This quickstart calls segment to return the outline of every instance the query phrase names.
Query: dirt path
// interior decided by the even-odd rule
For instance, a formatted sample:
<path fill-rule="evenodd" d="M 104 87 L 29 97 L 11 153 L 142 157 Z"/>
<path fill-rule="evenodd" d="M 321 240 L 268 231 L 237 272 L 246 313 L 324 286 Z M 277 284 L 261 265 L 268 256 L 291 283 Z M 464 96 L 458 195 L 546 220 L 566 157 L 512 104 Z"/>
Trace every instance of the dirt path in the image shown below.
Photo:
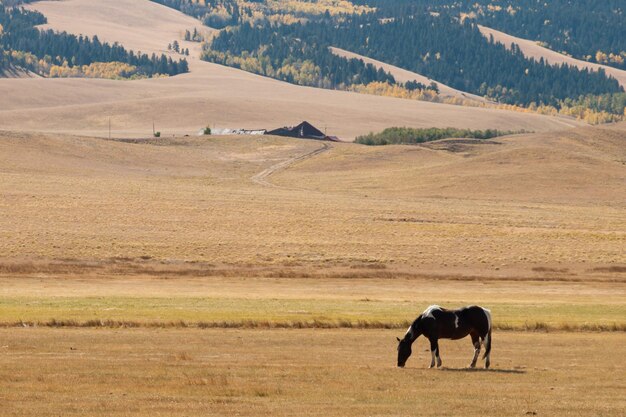
<path fill-rule="evenodd" d="M 290 166 L 298 162 L 308 159 L 325 152 L 333 147 L 327 143 L 323 143 L 321 147 L 317 149 L 299 156 L 286 160 L 271 166 L 268 168 L 258 173 L 251 177 L 251 180 L 259 185 L 278 188 L 278 186 L 268 181 L 267 178 L 275 173 L 286 169 Z"/>

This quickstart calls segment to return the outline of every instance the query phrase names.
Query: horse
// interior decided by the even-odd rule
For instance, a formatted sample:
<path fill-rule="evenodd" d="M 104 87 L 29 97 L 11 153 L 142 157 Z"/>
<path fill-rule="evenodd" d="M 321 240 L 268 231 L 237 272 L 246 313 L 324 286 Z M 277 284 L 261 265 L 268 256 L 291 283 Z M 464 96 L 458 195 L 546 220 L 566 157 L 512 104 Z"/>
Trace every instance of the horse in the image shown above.
<path fill-rule="evenodd" d="M 485 346 L 485 352 L 483 356 L 486 370 L 490 365 L 491 339 L 492 323 L 490 310 L 479 306 L 469 306 L 454 310 L 449 310 L 434 304 L 425 310 L 409 327 L 403 339 L 398 338 L 398 348 L 397 367 L 404 367 L 412 352 L 411 346 L 421 334 L 430 340 L 430 345 L 432 358 L 430 368 L 434 367 L 436 362 L 438 368 L 443 364 L 439 352 L 438 339 L 460 339 L 470 335 L 474 349 L 474 355 L 469 367 L 474 369 L 481 350 L 481 341 Z"/>

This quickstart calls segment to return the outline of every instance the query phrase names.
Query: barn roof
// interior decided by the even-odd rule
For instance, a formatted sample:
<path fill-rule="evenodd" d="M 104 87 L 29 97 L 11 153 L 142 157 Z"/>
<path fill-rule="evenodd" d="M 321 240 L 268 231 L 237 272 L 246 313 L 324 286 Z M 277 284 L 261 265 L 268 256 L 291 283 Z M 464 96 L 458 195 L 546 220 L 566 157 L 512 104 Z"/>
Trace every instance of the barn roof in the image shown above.
<path fill-rule="evenodd" d="M 272 135 L 292 137 L 301 138 L 313 139 L 317 139 L 321 140 L 326 139 L 326 135 L 321 131 L 306 121 L 304 121 L 298 125 L 294 127 L 286 127 L 280 128 L 273 130 L 267 132 L 267 134 Z"/>

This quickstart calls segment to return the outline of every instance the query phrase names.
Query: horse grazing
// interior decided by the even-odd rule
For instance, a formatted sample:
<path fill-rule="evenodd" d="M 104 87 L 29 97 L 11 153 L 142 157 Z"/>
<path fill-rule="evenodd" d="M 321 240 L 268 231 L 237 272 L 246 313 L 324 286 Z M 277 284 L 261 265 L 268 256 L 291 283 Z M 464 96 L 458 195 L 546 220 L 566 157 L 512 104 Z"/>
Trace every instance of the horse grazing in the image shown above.
<path fill-rule="evenodd" d="M 438 339 L 461 339 L 470 334 L 474 348 L 474 355 L 469 367 L 474 368 L 478 359 L 481 347 L 481 342 L 485 344 L 485 352 L 483 356 L 485 360 L 485 368 L 489 368 L 490 364 L 491 338 L 492 323 L 490 310 L 477 306 L 469 306 L 454 310 L 445 309 L 436 305 L 427 308 L 411 325 L 402 340 L 398 338 L 398 349 L 397 367 L 404 367 L 412 352 L 411 346 L 420 335 L 424 335 L 430 342 L 432 358 L 430 368 L 435 366 L 440 367 L 442 363 L 439 353 Z"/>

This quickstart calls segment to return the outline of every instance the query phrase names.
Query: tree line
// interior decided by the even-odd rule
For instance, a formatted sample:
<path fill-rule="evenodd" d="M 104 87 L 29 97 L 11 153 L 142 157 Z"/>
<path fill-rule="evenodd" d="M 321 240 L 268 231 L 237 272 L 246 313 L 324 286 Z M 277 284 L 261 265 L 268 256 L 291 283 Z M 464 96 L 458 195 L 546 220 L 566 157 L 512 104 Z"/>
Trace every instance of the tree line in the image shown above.
<path fill-rule="evenodd" d="M 422 143 L 449 138 L 461 138 L 488 139 L 500 136 L 522 133 L 529 133 L 524 131 L 503 131 L 495 129 L 477 130 L 450 128 L 422 128 L 392 127 L 377 133 L 370 133 L 356 138 L 354 142 L 366 145 L 375 146 L 394 144 L 415 144 Z"/>
<path fill-rule="evenodd" d="M 313 38 L 288 36 L 281 30 L 288 26 L 275 27 L 271 25 L 252 25 L 246 22 L 233 30 L 223 31 L 213 39 L 210 48 L 203 56 L 210 61 L 233 66 L 296 84 L 335 89 L 342 89 L 354 84 L 366 84 L 377 81 L 382 82 L 395 83 L 393 76 L 382 70 L 356 59 L 346 59 L 335 55 L 329 50 L 330 44 Z M 238 60 L 232 57 L 243 58 Z"/>
<path fill-rule="evenodd" d="M 361 64 L 336 57 L 328 51 L 328 46 L 335 46 L 413 71 L 447 84 L 457 89 L 481 95 L 502 103 L 527 106 L 532 103 L 556 106 L 565 98 L 591 94 L 597 95 L 622 91 L 617 81 L 607 77 L 603 71 L 596 72 L 563 65 L 549 65 L 541 60 L 537 62 L 526 58 L 516 45 L 509 51 L 504 45 L 485 38 L 472 21 L 466 20 L 462 23 L 451 16 L 442 13 L 436 16 L 428 13 L 393 15 L 383 7 L 374 13 L 344 16 L 340 19 L 323 16 L 288 25 L 251 24 L 245 23 L 232 30 L 221 32 L 211 43 L 210 50 L 235 56 L 246 54 L 257 59 L 267 58 L 274 69 L 291 59 L 310 61 L 317 66 L 323 78 L 330 79 L 332 87 L 383 80 L 394 83 L 392 79 Z M 278 77 L 290 82 L 289 77 Z"/>
<path fill-rule="evenodd" d="M 458 89 L 486 97 L 501 106 L 553 114 L 560 113 L 582 118 L 593 123 L 617 120 L 624 117 L 623 88 L 603 71 L 598 72 L 526 59 L 517 45 L 511 49 L 483 36 L 478 29 L 477 22 L 507 31 L 489 20 L 519 19 L 513 26 L 530 26 L 524 14 L 535 13 L 536 21 L 546 22 L 538 17 L 554 15 L 559 10 L 568 10 L 562 17 L 555 17 L 550 27 L 567 33 L 567 44 L 579 36 L 566 25 L 575 23 L 575 13 L 582 17 L 582 6 L 568 0 L 558 0 L 554 3 L 531 0 L 446 0 L 438 1 L 392 0 L 352 0 L 348 9 L 354 12 L 329 13 L 330 2 L 317 2 L 314 9 L 299 9 L 294 15 L 291 3 L 272 3 L 265 0 L 249 1 L 223 0 L 153 0 L 200 17 L 209 14 L 228 14 L 234 10 L 229 4 L 238 3 L 237 19 L 228 21 L 233 27 L 221 32 L 204 48 L 203 59 L 297 84 L 432 101 L 444 101 L 433 87 L 414 82 L 399 83 L 389 74 L 368 66 L 357 60 L 347 60 L 329 53 L 328 46 L 336 46 L 417 72 Z M 607 11 L 612 10 L 614 15 L 621 16 L 620 0 L 610 0 L 602 5 L 582 0 L 588 7 L 597 28 L 605 24 L 611 33 L 602 35 L 599 42 L 603 48 L 611 42 L 626 39 L 615 35 L 619 19 L 612 15 L 607 17 Z M 602 60 L 616 59 L 615 55 L 599 56 Z"/>
<path fill-rule="evenodd" d="M 549 48 L 581 59 L 626 69 L 626 3 L 622 0 L 552 0 L 548 1 L 526 0 L 446 0 L 417 2 L 413 0 L 355 0 L 356 2 L 366 4 L 387 10 L 389 14 L 397 16 L 401 13 L 430 12 L 452 14 L 458 18 L 469 19 L 482 24 L 522 38 L 538 41 Z"/>
<path fill-rule="evenodd" d="M 0 61 L 0 69 L 5 70 L 10 67 L 17 65 L 34 72 L 41 73 L 43 68 L 48 70 L 55 66 L 59 66 L 69 68 L 89 66 L 95 63 L 107 63 L 116 62 L 126 64 L 133 67 L 133 75 L 143 76 L 164 75 L 173 75 L 188 72 L 188 64 L 186 60 L 175 61 L 163 54 L 159 56 L 155 54 L 149 55 L 129 51 L 117 43 L 111 44 L 99 41 L 98 37 L 77 36 L 63 32 L 56 32 L 52 30 L 39 30 L 34 26 L 43 24 L 47 22 L 45 18 L 41 13 L 20 8 L 0 5 L 0 50 L 2 57 Z"/>
<path fill-rule="evenodd" d="M 150 0 L 152 1 L 180 11 L 198 19 L 205 25 L 215 28 L 220 29 L 230 25 L 236 25 L 240 20 L 240 9 L 236 0 Z"/>

